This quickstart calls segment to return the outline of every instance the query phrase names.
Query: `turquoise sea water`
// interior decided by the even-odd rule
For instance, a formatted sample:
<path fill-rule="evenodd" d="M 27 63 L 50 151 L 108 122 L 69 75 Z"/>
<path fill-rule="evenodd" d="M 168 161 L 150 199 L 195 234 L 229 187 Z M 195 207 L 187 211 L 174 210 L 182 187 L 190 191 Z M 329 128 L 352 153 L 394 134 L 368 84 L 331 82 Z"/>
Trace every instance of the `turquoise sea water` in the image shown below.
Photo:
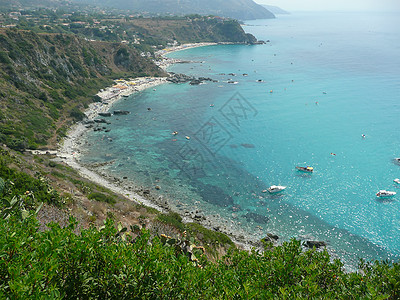
<path fill-rule="evenodd" d="M 392 13 L 380 14 L 351 13 L 303 14 L 284 16 L 274 20 L 259 20 L 247 22 L 244 30 L 263 40 L 270 40 L 264 45 L 222 45 L 198 48 L 172 53 L 171 57 L 197 62 L 171 66 L 169 71 L 210 77 L 219 81 L 198 86 L 166 84 L 131 96 L 115 104 L 113 108 L 132 111 L 131 115 L 111 117 L 110 133 L 89 132 L 82 159 L 83 163 L 114 162 L 101 169 L 121 178 L 126 176 L 135 186 L 161 187 L 160 193 L 177 211 L 200 209 L 206 217 L 219 220 L 223 229 L 260 239 L 268 232 L 277 233 L 283 241 L 293 238 L 327 240 L 331 253 L 353 266 L 360 257 L 397 260 L 400 253 L 400 187 L 392 181 L 400 176 L 400 165 L 394 163 L 393 158 L 400 156 L 400 15 Z M 376 199 L 375 192 L 385 188 L 399 193 L 391 200 Z M 286 185 L 287 189 L 278 196 L 261 192 L 272 184 Z M 312 165 L 315 170 L 312 175 L 295 171 L 295 165 Z"/>

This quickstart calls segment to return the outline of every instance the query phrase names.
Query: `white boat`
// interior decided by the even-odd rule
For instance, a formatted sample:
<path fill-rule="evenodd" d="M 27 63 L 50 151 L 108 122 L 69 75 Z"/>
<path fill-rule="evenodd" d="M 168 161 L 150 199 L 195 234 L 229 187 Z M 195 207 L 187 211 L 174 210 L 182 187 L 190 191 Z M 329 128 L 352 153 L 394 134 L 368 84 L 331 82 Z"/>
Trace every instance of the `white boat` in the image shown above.
<path fill-rule="evenodd" d="M 396 192 L 383 190 L 381 190 L 375 195 L 378 197 L 392 197 L 396 195 Z"/>
<path fill-rule="evenodd" d="M 395 162 L 400 163 L 400 158 L 395 158 L 395 160 L 394 158 Z"/>
<path fill-rule="evenodd" d="M 269 193 L 278 193 L 284 190 L 285 188 L 286 190 L 286 186 L 279 186 L 273 185 L 269 187 L 268 190 Z"/>
<path fill-rule="evenodd" d="M 394 178 L 394 182 L 398 184 L 400 184 L 400 179 L 396 178 L 395 180 Z"/>

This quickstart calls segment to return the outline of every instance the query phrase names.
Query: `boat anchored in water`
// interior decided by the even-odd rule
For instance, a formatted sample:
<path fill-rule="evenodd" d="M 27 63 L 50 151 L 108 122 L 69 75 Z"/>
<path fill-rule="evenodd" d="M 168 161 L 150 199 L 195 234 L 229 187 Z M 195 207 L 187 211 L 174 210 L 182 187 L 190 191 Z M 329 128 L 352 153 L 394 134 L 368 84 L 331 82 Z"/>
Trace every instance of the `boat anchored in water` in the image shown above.
<path fill-rule="evenodd" d="M 377 194 L 376 192 L 376 196 L 382 198 L 392 197 L 396 195 L 396 192 L 383 190 L 380 190 Z"/>
<path fill-rule="evenodd" d="M 286 190 L 286 186 L 281 186 L 273 185 L 271 186 L 267 189 L 269 193 L 277 193 L 282 192 L 285 188 Z"/>
<path fill-rule="evenodd" d="M 308 166 L 304 167 L 296 166 L 296 169 L 303 172 L 309 172 L 309 173 L 313 172 L 314 168 L 313 170 L 313 167 Z"/>
<path fill-rule="evenodd" d="M 400 179 L 397 178 L 393 180 L 395 183 L 400 184 Z"/>

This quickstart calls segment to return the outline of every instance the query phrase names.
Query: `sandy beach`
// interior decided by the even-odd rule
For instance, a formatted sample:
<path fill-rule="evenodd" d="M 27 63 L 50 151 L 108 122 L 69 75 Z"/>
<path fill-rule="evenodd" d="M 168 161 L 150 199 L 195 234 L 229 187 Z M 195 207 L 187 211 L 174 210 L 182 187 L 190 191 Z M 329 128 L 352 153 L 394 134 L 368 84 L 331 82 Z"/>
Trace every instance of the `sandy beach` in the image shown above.
<path fill-rule="evenodd" d="M 190 44 L 183 44 L 183 45 L 166 48 L 162 50 L 157 51 L 155 54 L 158 58 L 155 62 L 155 64 L 159 66 L 161 69 L 166 70 L 170 65 L 178 63 L 184 63 L 187 61 L 183 61 L 179 59 L 175 59 L 166 57 L 165 55 L 169 53 L 200 47 L 217 45 L 217 43 L 194 43 Z"/>

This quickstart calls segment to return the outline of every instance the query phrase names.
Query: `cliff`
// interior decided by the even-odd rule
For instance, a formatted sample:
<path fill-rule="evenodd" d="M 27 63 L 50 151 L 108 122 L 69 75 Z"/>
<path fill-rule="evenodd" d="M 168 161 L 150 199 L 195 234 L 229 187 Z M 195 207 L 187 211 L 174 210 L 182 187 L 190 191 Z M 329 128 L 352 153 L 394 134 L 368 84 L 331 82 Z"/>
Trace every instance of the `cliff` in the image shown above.
<path fill-rule="evenodd" d="M 136 18 L 128 22 L 131 28 L 142 37 L 150 37 L 165 43 L 166 42 L 171 42 L 175 40 L 181 43 L 208 42 L 229 42 L 254 44 L 257 40 L 253 35 L 245 33 L 241 26 L 237 21 L 218 18 L 216 17 L 203 17 L 199 15 L 194 15 L 182 18 L 158 18 L 154 19 L 146 18 Z"/>

